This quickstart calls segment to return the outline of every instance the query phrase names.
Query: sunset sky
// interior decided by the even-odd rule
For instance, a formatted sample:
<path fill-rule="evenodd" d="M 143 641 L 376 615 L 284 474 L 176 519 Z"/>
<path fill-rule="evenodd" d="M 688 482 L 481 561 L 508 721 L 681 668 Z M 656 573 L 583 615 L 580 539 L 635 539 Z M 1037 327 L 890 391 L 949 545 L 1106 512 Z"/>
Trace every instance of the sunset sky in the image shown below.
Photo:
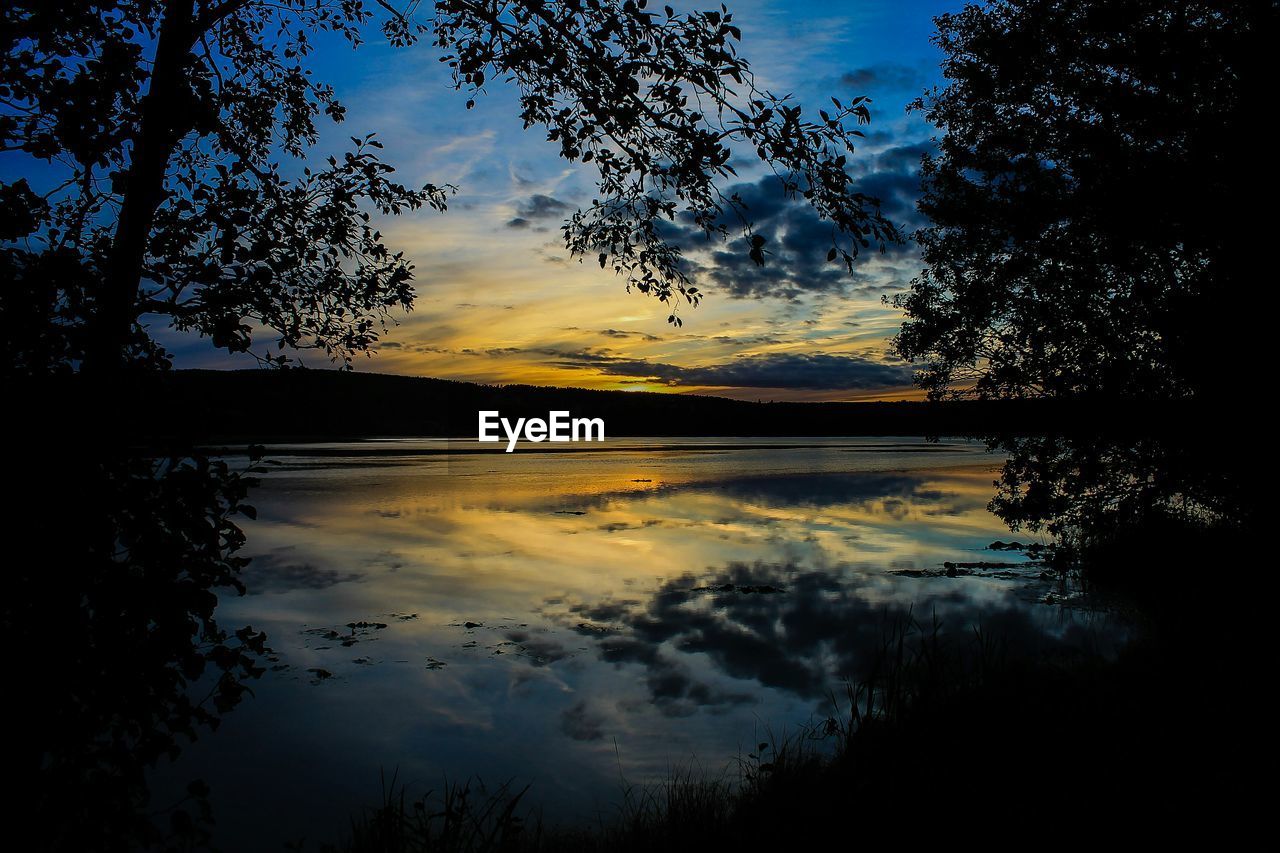
<path fill-rule="evenodd" d="M 383 222 L 389 244 L 416 260 L 418 297 L 414 312 L 401 315 L 374 355 L 355 364 L 361 370 L 490 382 L 710 393 L 749 399 L 892 399 L 910 395 L 911 368 L 888 357 L 887 342 L 900 323 L 899 313 L 881 303 L 882 296 L 902 290 L 919 268 L 911 246 L 860 259 L 853 276 L 825 259 L 830 230 L 804 208 L 784 201 L 777 179 L 748 158 L 736 162 L 753 219 L 776 253 L 762 270 L 750 263 L 741 247 L 690 239 L 687 249 L 705 300 L 699 308 L 683 308 L 683 329 L 668 325 L 663 304 L 626 290 L 612 272 L 567 256 L 558 227 L 567 215 L 593 198 L 593 169 L 560 160 L 540 129 L 522 130 L 514 91 L 496 81 L 468 112 L 465 95 L 451 90 L 437 51 L 426 42 L 407 50 L 392 50 L 373 35 L 357 52 L 340 43 L 322 44 L 315 61 L 317 77 L 332 82 L 348 108 L 347 122 L 329 131 L 313 156 L 341 150 L 351 136 L 376 131 L 403 183 L 453 183 L 459 190 L 446 213 L 425 212 Z M 868 96 L 874 114 L 864 144 L 850 163 L 860 190 L 883 198 L 888 215 L 908 231 L 916 227 L 917 164 L 933 133 L 920 116 L 905 114 L 906 103 L 939 80 L 930 18 L 959 4 L 857 0 L 734 0 L 728 4 L 743 32 L 740 53 L 753 64 L 758 82 L 776 93 L 792 92 L 811 113 L 836 97 Z M 255 363 L 153 325 L 152 333 L 175 354 L 178 367 L 251 366 Z M 324 367 L 323 357 L 311 355 L 305 363 Z"/>

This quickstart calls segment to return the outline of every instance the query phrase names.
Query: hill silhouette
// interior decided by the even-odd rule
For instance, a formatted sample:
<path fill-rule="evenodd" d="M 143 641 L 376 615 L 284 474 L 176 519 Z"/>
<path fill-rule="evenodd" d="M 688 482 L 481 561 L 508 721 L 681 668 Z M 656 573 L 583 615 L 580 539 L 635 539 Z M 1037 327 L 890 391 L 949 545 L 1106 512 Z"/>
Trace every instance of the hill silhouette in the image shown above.
<path fill-rule="evenodd" d="M 183 370 L 138 377 L 130 390 L 116 389 L 121 411 L 171 435 L 208 441 L 328 440 L 377 436 L 475 437 L 479 410 L 497 410 L 505 417 L 546 417 L 550 410 L 566 410 L 576 417 L 604 418 L 607 436 L 857 436 L 884 435 L 943 436 L 1162 431 L 1197 420 L 1185 416 L 1190 406 L 1126 401 L 1097 402 L 1052 400 L 843 402 L 753 402 L 711 396 L 512 385 L 493 385 L 397 375 L 317 370 L 256 370 Z"/>

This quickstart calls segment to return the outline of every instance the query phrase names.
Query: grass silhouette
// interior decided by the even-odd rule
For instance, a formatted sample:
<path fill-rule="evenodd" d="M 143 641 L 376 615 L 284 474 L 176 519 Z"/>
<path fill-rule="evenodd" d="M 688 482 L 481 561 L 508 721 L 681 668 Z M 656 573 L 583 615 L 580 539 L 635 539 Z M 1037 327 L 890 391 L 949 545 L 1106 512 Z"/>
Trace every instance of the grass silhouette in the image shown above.
<path fill-rule="evenodd" d="M 525 801 L 529 789 L 487 788 L 477 782 L 448 783 L 440 790 L 412 800 L 392 777 L 380 805 L 353 818 L 349 836 L 339 844 L 319 847 L 333 853 L 488 853 L 773 850 L 806 849 L 838 836 L 903 843 L 973 831 L 975 822 L 1012 833 L 1040 832 L 1070 811 L 1067 831 L 1085 837 L 1115 821 L 1143 815 L 1151 802 L 1175 815 L 1180 802 L 1196 793 L 1196 757 L 1189 746 L 1171 750 L 1171 709 L 1179 679 L 1160 651 L 1139 641 L 1114 661 L 1086 653 L 1067 659 L 1029 655 L 1009 645 L 999 632 L 979 627 L 963 637 L 944 634 L 940 621 L 910 618 L 889 624 L 869 674 L 831 698 L 831 717 L 756 746 L 718 774 L 691 765 L 672 769 L 665 780 L 652 785 L 623 784 L 613 813 L 584 828 L 547 825 Z"/>

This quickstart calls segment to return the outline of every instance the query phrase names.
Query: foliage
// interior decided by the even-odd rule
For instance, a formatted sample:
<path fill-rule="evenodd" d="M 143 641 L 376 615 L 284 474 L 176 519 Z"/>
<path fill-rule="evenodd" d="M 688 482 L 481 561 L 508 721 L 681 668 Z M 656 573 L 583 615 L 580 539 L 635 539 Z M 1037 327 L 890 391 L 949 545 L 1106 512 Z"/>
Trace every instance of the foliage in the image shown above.
<path fill-rule="evenodd" d="M 24 298 L 4 313 L 44 324 L 63 337 L 36 347 L 47 368 L 79 360 L 93 369 L 112 370 L 131 358 L 163 359 L 137 330 L 140 315 L 157 315 L 230 351 L 249 351 L 259 336 L 276 343 L 260 359 L 283 365 L 285 348 L 317 348 L 343 364 L 374 347 L 393 312 L 413 306 L 413 263 L 387 246 L 372 219 L 427 207 L 443 210 L 453 187 L 397 183 L 374 135 L 351 136 L 351 150 L 320 162 L 309 154 L 321 137 L 323 121 L 343 122 L 346 108 L 308 66 L 318 41 L 335 37 L 357 46 L 378 17 L 383 36 L 394 46 L 410 47 L 429 29 L 453 70 L 456 85 L 474 94 L 502 76 L 519 88 L 525 126 L 544 125 L 566 159 L 595 163 L 601 197 L 571 219 L 564 232 L 571 252 L 596 255 L 640 290 L 668 302 L 701 297 L 681 270 L 679 251 L 660 236 L 659 222 L 685 211 L 706 231 L 728 236 L 725 217 L 736 217 L 754 261 L 764 263 L 764 239 L 752 233 L 745 204 L 722 189 L 734 143 L 744 144 L 779 173 L 785 193 L 802 196 L 845 237 L 830 253 L 850 265 L 860 249 L 899 238 L 874 201 L 852 189 L 845 165 L 859 131 L 845 126 L 870 120 L 862 97 L 808 122 L 788 99 L 759 90 L 734 45 L 741 34 L 728 11 L 652 14 L 632 0 L 570 0 L 564 2 L 440 0 L 428 25 L 415 18 L 419 5 L 355 0 L 115 0 L 6 3 L 0 15 L 0 148 L 52 164 L 59 180 L 37 192 L 21 180 L 0 190 L 17 209 L 4 239 L 24 241 L 7 265 Z"/>
<path fill-rule="evenodd" d="M 7 49 L 0 67 L 0 146 L 60 165 L 65 180 L 41 196 L 46 216 L 31 224 L 23 270 L 40 267 L 48 254 L 83 268 L 47 285 L 43 306 L 52 315 L 66 315 L 68 305 L 88 329 L 74 354 L 107 368 L 138 352 L 135 323 L 142 312 L 167 315 L 176 328 L 196 330 L 232 352 L 250 348 L 252 324 L 272 331 L 280 347 L 312 346 L 342 360 L 370 346 L 390 310 L 411 303 L 412 263 L 386 247 L 371 221 L 370 209 L 388 215 L 428 206 L 444 209 L 447 187 L 410 188 L 393 181 L 372 137 L 353 138 L 351 151 L 290 177 L 278 157 L 301 158 L 318 139 L 320 116 L 341 122 L 344 112 L 331 87 L 314 80 L 305 64 L 315 37 L 327 31 L 357 44 L 370 13 L 361 4 L 298 0 L 279 2 L 42 2 L 6 4 L 0 28 Z M 409 38 L 388 24 L 393 42 Z"/>
<path fill-rule="evenodd" d="M 1238 346 L 1237 335 L 1222 306 L 1259 285 L 1240 264 L 1239 224 L 1229 211 L 1250 195 L 1255 177 L 1239 163 L 1239 141 L 1247 137 L 1251 53 L 1274 6 L 1224 0 L 1186 3 L 1163 0 L 1000 0 L 936 18 L 947 86 L 923 97 L 914 106 L 941 130 L 938 155 L 924 158 L 922 211 L 931 223 L 917 234 L 926 269 L 895 302 L 909 317 L 895 342 L 899 355 L 927 362 L 918 379 L 931 395 L 1022 396 L 1083 394 L 1153 398 L 1186 396 L 1213 390 L 1224 353 Z"/>
<path fill-rule="evenodd" d="M 477 0 L 442 0 L 436 4 L 436 41 L 444 49 L 457 86 L 474 93 L 498 75 L 518 86 L 525 126 L 543 125 L 565 159 L 596 164 L 600 197 L 564 225 L 566 246 L 577 255 L 597 254 L 601 268 L 609 266 L 638 290 L 670 303 L 674 295 L 695 303 L 701 296 L 681 269 L 679 249 L 664 242 L 659 224 L 682 213 L 707 234 L 730 235 L 729 220 L 741 231 L 751 260 L 765 263 L 765 238 L 752 232 L 748 208 L 737 194 L 726 195 L 721 181 L 737 176 L 732 160 L 734 144 L 747 146 L 779 176 L 785 194 L 804 198 L 843 240 L 832 244 L 827 260 L 841 259 L 851 271 L 859 250 L 900 240 L 897 228 L 880 214 L 878 201 L 854 190 L 845 167 L 860 131 L 847 125 L 870 121 L 866 97 L 833 102 L 834 111 L 819 110 L 819 121 L 805 120 L 798 104 L 758 87 L 749 64 L 736 53 L 741 33 L 728 9 L 677 14 L 669 5 L 660 12 L 646 11 L 646 0 L 567 0 L 555 4 L 523 0 L 496 4 Z"/>

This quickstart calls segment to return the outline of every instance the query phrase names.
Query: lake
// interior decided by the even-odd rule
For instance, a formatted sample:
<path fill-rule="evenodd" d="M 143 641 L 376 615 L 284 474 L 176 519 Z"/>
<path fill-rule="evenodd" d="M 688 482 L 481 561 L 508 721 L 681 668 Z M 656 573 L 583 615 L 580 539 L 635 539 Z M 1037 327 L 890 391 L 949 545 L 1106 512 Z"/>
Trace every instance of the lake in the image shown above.
<path fill-rule="evenodd" d="M 249 595 L 222 597 L 218 621 L 228 629 L 247 624 L 268 633 L 272 668 L 221 725 L 155 774 L 155 803 L 194 776 L 210 782 L 221 845 L 233 850 L 278 849 L 284 839 L 338 840 L 352 812 L 381 797 L 380 771 L 419 795 L 455 779 L 531 786 L 526 800 L 554 821 L 594 821 L 620 801 L 623 785 L 657 782 L 675 766 L 729 774 L 754 745 L 843 713 L 832 702 L 872 659 L 888 625 L 908 615 L 958 632 L 980 626 L 1039 643 L 1104 650 L 1122 645 L 1130 629 L 1120 617 L 1073 603 L 1072 592 L 1019 551 L 989 550 L 992 541 L 1018 538 L 986 509 L 1001 460 L 976 442 L 901 439 L 618 439 L 572 451 L 499 453 L 470 441 L 397 440 L 271 447 L 275 464 L 253 495 L 258 520 L 246 523 Z"/>

